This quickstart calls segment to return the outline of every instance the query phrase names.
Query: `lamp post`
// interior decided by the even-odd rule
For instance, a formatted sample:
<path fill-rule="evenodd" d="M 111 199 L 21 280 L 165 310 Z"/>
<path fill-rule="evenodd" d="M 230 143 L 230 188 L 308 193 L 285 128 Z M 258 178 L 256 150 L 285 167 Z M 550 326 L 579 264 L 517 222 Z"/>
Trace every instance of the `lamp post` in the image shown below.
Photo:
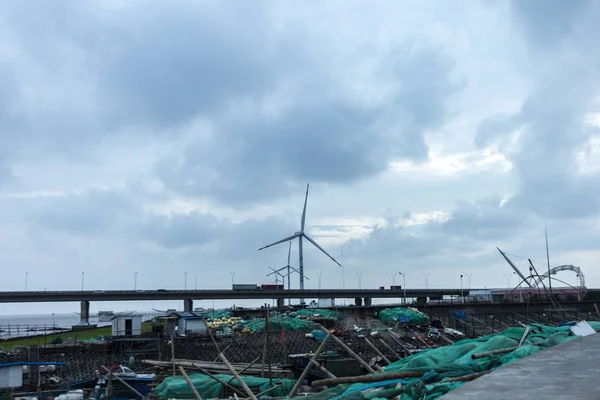
<path fill-rule="evenodd" d="M 425 281 L 425 287 L 426 289 L 430 288 L 428 286 L 428 276 L 431 274 L 429 273 L 425 274 L 423 274 Z"/>
<path fill-rule="evenodd" d="M 84 289 L 84 273 L 82 270 L 81 277 L 81 291 L 85 290 Z"/>
<path fill-rule="evenodd" d="M 134 272 L 134 290 L 137 291 L 137 276 L 138 272 Z"/>
<path fill-rule="evenodd" d="M 399 274 L 403 276 L 403 289 L 404 295 L 403 300 L 403 304 L 406 305 L 406 288 L 405 277 L 405 273 L 401 272 L 398 272 Z"/>
<path fill-rule="evenodd" d="M 320 291 L 321 287 L 321 278 L 322 274 L 320 271 L 318 274 L 317 272 L 318 278 L 318 288 Z"/>
<path fill-rule="evenodd" d="M 472 275 L 473 274 L 467 274 L 468 279 L 467 284 L 467 289 L 472 289 L 471 279 Z"/>
<path fill-rule="evenodd" d="M 362 289 L 361 281 L 362 273 L 363 272 L 359 273 L 356 274 L 358 278 L 359 289 Z"/>
<path fill-rule="evenodd" d="M 463 276 L 461 273 L 460 277 L 461 285 L 461 293 L 462 303 L 464 304 L 465 301 L 464 300 L 463 282 Z"/>
<path fill-rule="evenodd" d="M 25 272 L 25 291 L 28 291 L 28 272 Z"/>
<path fill-rule="evenodd" d="M 396 284 L 395 279 L 395 276 L 399 273 L 390 273 L 390 274 L 392 277 L 392 283 L 395 287 Z"/>
<path fill-rule="evenodd" d="M 233 290 L 234 284 L 234 278 L 235 272 L 230 272 L 231 278 L 232 288 Z"/>
<path fill-rule="evenodd" d="M 184 272 L 184 290 L 187 290 L 187 278 L 188 272 Z"/>
<path fill-rule="evenodd" d="M 195 277 L 195 290 L 197 290 L 197 277 Z"/>

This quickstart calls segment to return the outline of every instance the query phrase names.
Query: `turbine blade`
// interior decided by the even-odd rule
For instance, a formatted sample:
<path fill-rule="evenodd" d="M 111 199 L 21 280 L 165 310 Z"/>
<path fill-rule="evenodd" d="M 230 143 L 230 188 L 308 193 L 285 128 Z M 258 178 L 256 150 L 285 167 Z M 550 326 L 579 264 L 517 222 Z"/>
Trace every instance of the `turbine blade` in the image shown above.
<path fill-rule="evenodd" d="M 305 225 L 306 210 L 307 204 L 307 200 L 309 188 L 309 184 L 307 184 L 305 199 L 302 216 L 301 221 L 301 230 L 303 233 Z"/>
<path fill-rule="evenodd" d="M 299 270 L 295 268 L 290 266 L 291 269 L 295 272 L 299 274 Z M 305 279 L 310 280 L 310 279 L 306 274 L 304 275 Z"/>
<path fill-rule="evenodd" d="M 341 264 L 334 258 L 330 255 L 317 243 L 311 238 L 308 236 L 304 234 L 302 234 L 304 238 L 305 238 L 325 254 L 338 265 L 341 266 Z"/>
<path fill-rule="evenodd" d="M 273 243 L 258 249 L 259 251 L 275 245 L 289 241 L 294 239 L 300 236 L 300 233 L 295 233 L 295 234 L 286 238 Z"/>
<path fill-rule="evenodd" d="M 291 241 L 290 241 L 288 253 L 288 258 L 287 265 L 290 265 L 291 249 L 292 244 Z"/>

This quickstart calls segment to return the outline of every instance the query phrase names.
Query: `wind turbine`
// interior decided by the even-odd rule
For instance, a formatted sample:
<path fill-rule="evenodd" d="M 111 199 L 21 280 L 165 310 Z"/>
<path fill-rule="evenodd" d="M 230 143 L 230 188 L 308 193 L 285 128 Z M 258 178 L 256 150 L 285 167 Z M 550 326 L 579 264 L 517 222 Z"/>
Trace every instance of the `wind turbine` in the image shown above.
<path fill-rule="evenodd" d="M 263 247 L 259 249 L 259 251 L 278 244 L 294 240 L 292 239 L 298 238 L 299 248 L 299 282 L 300 290 L 304 290 L 304 275 L 303 252 L 303 245 L 302 241 L 304 237 L 307 240 L 320 250 L 338 265 L 341 266 L 341 264 L 330 255 L 317 243 L 304 232 L 305 224 L 306 212 L 307 200 L 309 188 L 309 184 L 307 184 L 305 199 L 301 220 L 301 230 L 288 237 Z M 301 299 L 300 298 L 301 302 L 305 299 Z"/>
<path fill-rule="evenodd" d="M 291 289 L 291 285 L 290 278 L 292 273 L 295 272 L 299 274 L 299 270 L 291 266 L 291 245 L 292 245 L 291 241 L 290 241 L 288 253 L 287 265 L 276 270 L 270 267 L 273 271 L 266 276 L 269 276 L 273 274 L 278 274 L 284 278 L 287 277 L 287 289 L 289 290 Z M 280 271 L 284 270 L 287 269 L 287 273 L 284 275 L 281 274 Z M 288 305 L 291 305 L 291 299 L 288 299 Z M 304 279 L 310 280 L 306 275 Z"/>

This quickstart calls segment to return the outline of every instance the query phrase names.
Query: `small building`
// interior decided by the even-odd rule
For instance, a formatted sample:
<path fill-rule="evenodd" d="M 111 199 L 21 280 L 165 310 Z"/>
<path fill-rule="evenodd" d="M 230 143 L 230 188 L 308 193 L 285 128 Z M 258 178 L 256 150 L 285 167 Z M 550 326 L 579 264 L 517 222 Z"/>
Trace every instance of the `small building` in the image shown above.
<path fill-rule="evenodd" d="M 18 388 L 23 386 L 23 377 L 24 369 L 28 366 L 33 367 L 37 367 L 36 373 L 39 373 L 39 366 L 60 365 L 66 365 L 66 362 L 14 362 L 12 363 L 0 364 L 0 389 L 13 388 Z M 31 371 L 29 371 L 30 375 Z"/>
<path fill-rule="evenodd" d="M 178 313 L 172 313 L 166 318 L 167 322 L 167 334 L 173 334 L 191 336 L 205 336 L 208 332 L 208 325 L 206 321 L 206 316 L 196 312 L 180 312 Z"/>
<path fill-rule="evenodd" d="M 142 334 L 142 315 L 118 315 L 112 318 L 112 336 L 137 336 Z"/>

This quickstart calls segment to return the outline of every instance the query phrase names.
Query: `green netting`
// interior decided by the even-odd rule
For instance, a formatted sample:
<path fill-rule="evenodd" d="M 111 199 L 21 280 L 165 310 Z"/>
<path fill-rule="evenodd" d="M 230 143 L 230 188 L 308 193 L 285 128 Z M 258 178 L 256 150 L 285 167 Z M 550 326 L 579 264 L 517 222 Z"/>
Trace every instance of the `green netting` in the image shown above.
<path fill-rule="evenodd" d="M 155 389 L 156 396 L 161 399 L 196 399 L 184 377 L 180 376 L 169 376 L 159 385 Z M 188 376 L 203 399 L 213 399 L 222 397 L 223 385 L 210 377 L 199 373 L 192 373 Z M 273 383 L 282 386 L 268 393 L 268 397 L 278 397 L 287 396 L 296 382 L 290 379 L 273 379 Z M 270 380 L 266 378 L 251 377 L 245 376 L 241 378 L 254 392 L 261 392 L 270 388 Z M 233 377 L 227 374 L 215 374 L 215 376 L 226 382 Z M 240 383 L 235 379 L 228 383 L 235 388 L 241 388 Z"/>
<path fill-rule="evenodd" d="M 392 325 L 397 322 L 401 322 L 405 319 L 409 320 L 406 322 L 415 323 L 429 323 L 429 316 L 413 308 L 397 307 L 399 308 L 391 308 L 385 309 L 379 312 L 379 319 L 388 325 Z"/>
<path fill-rule="evenodd" d="M 216 310 L 213 312 L 211 311 L 206 314 L 209 319 L 218 319 L 229 318 L 233 316 L 233 312 L 226 310 Z"/>
<path fill-rule="evenodd" d="M 294 318 L 282 318 L 277 317 L 269 319 L 269 330 L 281 330 L 285 328 L 286 331 L 310 331 L 319 328 L 319 324 L 309 320 Z M 255 332 L 263 332 L 265 329 L 265 318 L 255 318 L 244 323 L 244 326 Z"/>
<path fill-rule="evenodd" d="M 473 360 L 470 355 L 517 346 L 526 328 L 510 328 L 500 334 L 490 335 L 475 339 L 465 339 L 449 346 L 425 350 L 393 363 L 385 367 L 385 372 L 406 371 L 419 371 L 424 372 L 423 378 L 400 379 L 368 384 L 340 385 L 327 391 L 305 397 L 309 400 L 330 399 L 334 400 L 367 399 L 371 400 L 393 398 L 398 394 L 392 390 L 397 383 L 402 383 L 402 391 L 401 400 L 434 400 L 461 386 L 467 382 L 449 382 L 447 378 L 471 374 L 477 372 L 493 370 L 553 346 L 579 338 L 570 334 L 569 326 L 553 327 L 542 325 L 530 325 L 531 330 L 522 346 L 511 352 L 498 355 L 493 355 Z M 600 331 L 600 322 L 587 321 L 595 331 Z"/>
<path fill-rule="evenodd" d="M 299 316 L 314 317 L 318 317 L 322 318 L 329 319 L 341 320 L 342 318 L 341 314 L 333 310 L 321 309 L 311 309 L 308 308 L 304 309 L 296 310 L 295 314 Z"/>

